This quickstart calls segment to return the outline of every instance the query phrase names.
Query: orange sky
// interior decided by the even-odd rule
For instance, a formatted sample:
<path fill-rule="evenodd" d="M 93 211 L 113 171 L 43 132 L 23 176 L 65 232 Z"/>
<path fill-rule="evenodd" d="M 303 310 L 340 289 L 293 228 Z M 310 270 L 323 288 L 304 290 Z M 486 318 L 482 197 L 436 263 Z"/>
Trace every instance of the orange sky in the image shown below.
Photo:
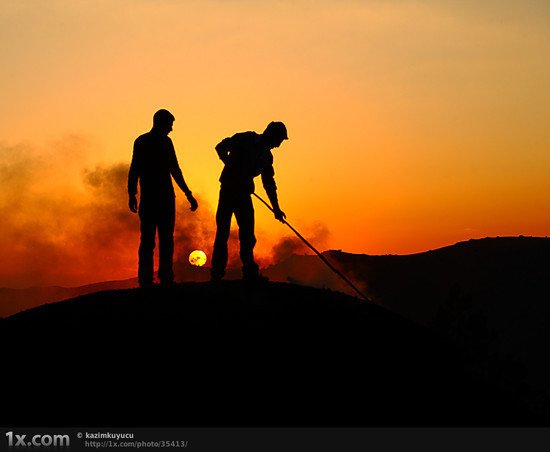
<path fill-rule="evenodd" d="M 102 0 L 24 0 L 0 6 L 0 40 L 3 44 L 0 78 L 0 208 L 3 257 L 0 266 L 0 286 L 21 286 L 47 283 L 72 284 L 135 276 L 136 217 L 125 216 L 124 186 L 123 165 L 129 164 L 133 139 L 150 128 L 153 111 L 164 106 L 177 116 L 172 136 L 187 182 L 201 200 L 201 214 L 194 217 L 181 207 L 181 224 L 203 232 L 190 246 L 207 248 L 216 202 L 221 165 L 213 149 L 219 140 L 240 130 L 262 130 L 271 119 L 287 123 L 290 139 L 274 153 L 280 203 L 290 222 L 321 249 L 334 248 L 356 253 L 399 254 L 418 252 L 477 237 L 511 235 L 547 235 L 550 228 L 550 59 L 550 4 L 545 0 L 464 1 L 352 0 L 336 1 Z M 257 205 L 258 255 L 266 257 L 288 230 Z M 110 265 L 84 264 L 96 237 L 102 239 L 94 260 L 107 259 Z M 112 175 L 112 180 L 99 187 L 90 184 L 89 174 Z M 105 226 L 98 227 L 91 212 L 95 209 Z M 111 233 L 117 246 L 108 246 Z"/>

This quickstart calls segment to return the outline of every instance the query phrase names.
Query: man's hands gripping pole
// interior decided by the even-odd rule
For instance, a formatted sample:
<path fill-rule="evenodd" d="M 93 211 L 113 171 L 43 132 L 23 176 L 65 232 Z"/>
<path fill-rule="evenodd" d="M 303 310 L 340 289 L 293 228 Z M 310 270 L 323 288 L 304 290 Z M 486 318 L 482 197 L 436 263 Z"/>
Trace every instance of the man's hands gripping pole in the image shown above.
<path fill-rule="evenodd" d="M 276 219 L 283 223 L 285 223 L 286 215 L 280 208 L 276 208 L 278 209 L 273 209 L 273 212 Z"/>

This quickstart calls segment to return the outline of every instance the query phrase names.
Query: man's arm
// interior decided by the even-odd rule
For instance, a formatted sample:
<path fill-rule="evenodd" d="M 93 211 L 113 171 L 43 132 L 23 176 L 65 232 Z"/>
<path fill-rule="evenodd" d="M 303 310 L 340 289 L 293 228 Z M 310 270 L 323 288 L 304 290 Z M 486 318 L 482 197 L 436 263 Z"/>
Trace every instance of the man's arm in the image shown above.
<path fill-rule="evenodd" d="M 220 159 L 225 165 L 228 161 L 229 153 L 231 149 L 231 138 L 226 138 L 217 144 L 215 148 L 218 155 Z"/>
<path fill-rule="evenodd" d="M 138 139 L 134 143 L 133 154 L 128 176 L 128 188 L 129 202 L 128 204 L 130 209 L 133 213 L 137 213 L 137 187 L 139 174 L 140 160 L 140 147 Z"/>
<path fill-rule="evenodd" d="M 278 200 L 276 183 L 274 179 L 274 169 L 272 163 L 262 170 L 261 175 L 262 183 L 273 208 L 275 217 L 278 221 L 284 222 L 286 215 L 280 208 Z"/>
<path fill-rule="evenodd" d="M 198 207 L 198 204 L 196 200 L 193 196 L 191 191 L 187 185 L 185 181 L 180 167 L 177 158 L 173 144 L 169 139 L 171 147 L 170 172 L 176 183 L 184 193 L 190 203 L 191 207 L 191 211 L 195 211 Z"/>

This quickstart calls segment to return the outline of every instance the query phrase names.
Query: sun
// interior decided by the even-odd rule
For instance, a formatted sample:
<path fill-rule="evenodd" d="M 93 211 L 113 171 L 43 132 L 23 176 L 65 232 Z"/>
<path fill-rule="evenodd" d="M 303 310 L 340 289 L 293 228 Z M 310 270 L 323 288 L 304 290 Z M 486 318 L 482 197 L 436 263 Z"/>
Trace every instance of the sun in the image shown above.
<path fill-rule="evenodd" d="M 189 256 L 189 260 L 190 264 L 196 266 L 200 267 L 204 265 L 205 264 L 207 260 L 207 256 L 206 255 L 203 251 L 199 250 L 195 250 L 191 252 Z"/>

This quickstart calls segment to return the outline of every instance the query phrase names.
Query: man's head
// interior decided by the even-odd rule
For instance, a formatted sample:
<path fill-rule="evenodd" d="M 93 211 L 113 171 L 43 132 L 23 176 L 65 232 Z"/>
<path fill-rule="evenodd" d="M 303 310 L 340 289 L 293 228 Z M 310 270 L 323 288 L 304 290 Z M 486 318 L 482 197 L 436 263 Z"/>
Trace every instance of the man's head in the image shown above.
<path fill-rule="evenodd" d="M 288 136 L 286 126 L 281 122 L 270 122 L 262 135 L 271 148 L 278 147 L 283 141 L 288 139 Z"/>
<path fill-rule="evenodd" d="M 164 109 L 160 109 L 154 114 L 153 119 L 153 128 L 157 130 L 163 134 L 168 135 L 172 130 L 172 126 L 175 118 L 168 110 Z"/>

